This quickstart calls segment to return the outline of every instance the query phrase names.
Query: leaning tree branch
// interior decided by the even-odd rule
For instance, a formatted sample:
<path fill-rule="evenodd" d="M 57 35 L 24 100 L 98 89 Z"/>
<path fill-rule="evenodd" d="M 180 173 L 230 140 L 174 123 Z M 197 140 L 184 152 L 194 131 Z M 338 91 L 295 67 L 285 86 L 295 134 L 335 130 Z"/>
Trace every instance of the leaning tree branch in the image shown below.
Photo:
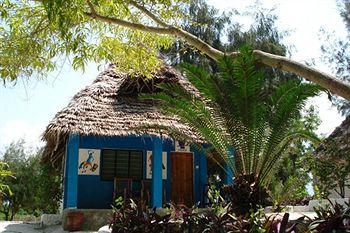
<path fill-rule="evenodd" d="M 214 48 L 199 38 L 184 30 L 167 24 L 143 6 L 132 0 L 130 0 L 130 4 L 138 9 L 151 19 L 162 27 L 155 27 L 127 21 L 112 17 L 100 15 L 95 9 L 90 0 L 86 0 L 90 9 L 90 12 L 85 12 L 85 15 L 91 18 L 104 22 L 114 24 L 132 29 L 153 33 L 171 35 L 178 37 L 213 59 L 217 60 L 222 56 L 227 55 L 236 57 L 239 53 L 237 52 L 225 53 Z M 294 61 L 285 57 L 272 54 L 258 50 L 254 50 L 254 54 L 260 61 L 262 63 L 266 65 L 299 75 L 310 81 L 315 83 L 328 90 L 350 101 L 350 84 L 343 82 L 336 78 L 299 62 Z"/>
<path fill-rule="evenodd" d="M 284 71 L 290 72 L 298 75 L 305 78 L 310 81 L 316 83 L 321 86 L 338 95 L 343 97 L 348 100 L 350 100 L 350 84 L 342 81 L 332 76 L 306 65 L 299 62 L 294 61 L 285 57 L 272 54 L 268 53 L 258 50 L 254 50 L 254 54 L 262 63 L 271 67 L 278 68 Z"/>
<path fill-rule="evenodd" d="M 97 13 L 91 12 L 84 12 L 85 15 L 89 17 L 100 21 L 103 22 L 114 24 L 132 29 L 139 30 L 152 33 L 162 34 L 166 34 L 170 35 L 174 33 L 172 33 L 170 28 L 165 28 L 149 26 L 137 23 L 133 23 L 128 21 L 110 17 L 101 15 Z"/>
<path fill-rule="evenodd" d="M 90 9 L 90 12 L 84 12 L 85 15 L 91 18 L 104 22 L 114 24 L 125 27 L 137 30 L 154 33 L 161 34 L 171 34 L 171 30 L 169 28 L 159 27 L 148 26 L 143 24 L 135 23 L 120 19 L 102 15 L 97 12 L 93 4 L 92 4 L 90 0 L 87 0 L 87 3 Z"/>
<path fill-rule="evenodd" d="M 199 38 L 188 32 L 180 28 L 179 28 L 169 25 L 154 14 L 145 7 L 139 4 L 135 1 L 134 0 L 130 0 L 130 4 L 135 7 L 142 12 L 148 17 L 154 21 L 154 22 L 163 27 L 168 28 L 171 30 L 171 34 L 183 39 L 188 43 L 193 46 L 200 51 L 203 52 L 213 59 L 218 60 L 222 55 L 223 57 L 224 53 L 214 48 Z"/>
<path fill-rule="evenodd" d="M 184 40 L 188 43 L 193 46 L 200 51 L 206 54 L 214 60 L 218 60 L 222 56 L 226 54 L 212 47 L 211 46 L 192 34 L 182 29 L 173 26 L 161 27 L 157 27 L 136 23 L 131 22 L 112 17 L 106 16 L 100 15 L 102 14 L 97 13 L 95 9 L 90 7 L 92 12 L 85 12 L 85 15 L 91 18 L 104 22 L 114 24 L 136 30 L 139 30 L 147 32 L 160 34 L 171 35 L 176 36 Z"/>

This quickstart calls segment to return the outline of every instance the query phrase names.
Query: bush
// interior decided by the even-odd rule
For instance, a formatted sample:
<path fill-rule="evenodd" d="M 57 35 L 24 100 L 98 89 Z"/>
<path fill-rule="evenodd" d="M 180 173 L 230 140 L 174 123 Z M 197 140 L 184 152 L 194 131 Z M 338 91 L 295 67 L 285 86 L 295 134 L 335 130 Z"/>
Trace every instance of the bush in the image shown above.
<path fill-rule="evenodd" d="M 181 233 L 185 232 L 192 233 L 200 233 L 204 232 L 217 233 L 231 232 L 232 233 L 247 233 L 251 232 L 264 233 L 298 233 L 313 232 L 317 233 L 340 232 L 350 232 L 350 208 L 344 208 L 338 204 L 333 205 L 333 208 L 321 208 L 316 210 L 317 218 L 313 219 L 302 217 L 296 220 L 289 220 L 289 213 L 285 213 L 283 217 L 276 215 L 271 215 L 267 218 L 262 209 L 248 212 L 244 215 L 237 216 L 234 209 L 231 204 L 217 203 L 209 208 L 201 210 L 195 207 L 189 208 L 182 206 L 171 205 L 165 209 L 163 214 L 157 213 L 156 209 L 144 209 L 142 204 L 137 204 L 131 200 L 129 204 L 124 205 L 120 199 L 118 199 L 110 225 L 112 229 L 112 233 L 139 233 L 143 232 L 148 233 L 154 232 L 159 233 Z"/>
<path fill-rule="evenodd" d="M 246 215 L 251 209 L 255 212 L 262 206 L 272 205 L 272 202 L 266 188 L 262 187 L 259 183 L 257 178 L 253 173 L 248 175 L 241 175 L 234 179 L 234 183 L 230 185 L 226 185 L 222 187 L 222 191 L 224 199 L 229 203 L 231 203 L 234 208 L 234 212 L 238 215 Z"/>
<path fill-rule="evenodd" d="M 145 232 L 145 233 L 152 232 L 172 232 L 170 231 L 166 231 L 169 225 L 169 215 L 161 216 L 157 214 L 155 208 L 151 210 L 142 208 L 144 207 L 140 203 L 136 204 L 133 200 L 130 200 L 130 204 L 126 204 L 122 203 L 122 199 L 120 198 L 116 200 L 116 204 L 113 208 L 113 218 L 111 219 L 110 226 L 113 233 L 124 233 L 128 232 L 132 233 Z"/>
<path fill-rule="evenodd" d="M 244 232 L 251 232 L 252 229 L 261 229 L 262 222 L 260 220 L 263 215 L 261 211 L 245 216 L 236 217 L 232 208 L 231 205 L 218 204 L 213 207 L 202 210 L 195 207 L 189 208 L 183 205 L 179 206 L 171 204 L 165 209 L 163 214 L 157 213 L 155 209 L 144 209 L 141 204 L 136 204 L 132 199 L 128 205 L 121 202 L 119 198 L 113 210 L 113 218 L 111 219 L 110 226 L 113 233 L 124 233 L 128 232 L 132 233 L 151 232 L 163 233 L 172 232 L 188 232 L 192 233 L 213 232 L 231 232 L 235 233 Z M 253 232 L 258 232 L 254 230 Z"/>
<path fill-rule="evenodd" d="M 332 206 L 333 207 L 321 207 L 315 208 L 315 211 L 317 215 L 316 219 L 313 220 L 309 225 L 309 229 L 321 233 L 336 232 L 334 233 L 341 232 L 350 232 L 350 210 L 349 203 L 346 209 L 341 205 L 337 203 L 333 204 L 330 202 Z"/>

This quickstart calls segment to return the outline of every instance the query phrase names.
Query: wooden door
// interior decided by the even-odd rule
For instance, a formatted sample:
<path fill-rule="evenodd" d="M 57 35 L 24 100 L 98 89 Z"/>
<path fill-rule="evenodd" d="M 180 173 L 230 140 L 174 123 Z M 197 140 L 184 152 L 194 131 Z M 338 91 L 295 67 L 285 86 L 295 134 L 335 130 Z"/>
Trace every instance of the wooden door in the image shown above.
<path fill-rule="evenodd" d="M 171 155 L 171 201 L 177 204 L 183 204 L 189 207 L 193 206 L 193 184 L 194 186 L 193 179 L 193 154 L 186 152 L 172 152 Z"/>

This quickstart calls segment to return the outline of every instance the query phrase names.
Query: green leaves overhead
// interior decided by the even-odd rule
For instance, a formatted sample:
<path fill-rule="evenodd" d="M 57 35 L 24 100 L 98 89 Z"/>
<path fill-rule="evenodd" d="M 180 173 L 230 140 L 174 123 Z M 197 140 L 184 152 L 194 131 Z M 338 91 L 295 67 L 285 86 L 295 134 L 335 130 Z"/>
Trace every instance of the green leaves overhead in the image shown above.
<path fill-rule="evenodd" d="M 1 24 L 0 29 L 0 75 L 3 80 L 14 80 L 18 78 L 35 76 L 39 78 L 47 76 L 49 72 L 54 70 L 65 62 L 70 62 L 74 68 L 83 70 L 89 62 L 104 63 L 114 62 L 118 64 L 118 70 L 139 73 L 148 75 L 161 64 L 158 53 L 161 48 L 168 48 L 173 41 L 169 36 L 146 33 L 99 21 L 87 16 L 86 12 L 92 12 L 86 0 L 75 0 L 71 1 L 59 0 L 30 1 L 26 0 L 15 1 L 11 0 L 5 0 L 0 3 Z M 122 20 L 126 20 L 133 23 L 140 23 L 153 25 L 149 19 L 143 15 L 127 1 L 101 0 L 103 1 L 92 1 L 96 10 L 101 15 L 117 17 Z M 142 1 L 143 6 L 159 9 L 158 14 L 162 15 L 162 19 L 178 21 L 181 16 L 180 6 L 187 3 L 183 1 Z"/>
<path fill-rule="evenodd" d="M 234 60 L 230 57 L 223 57 L 219 63 L 220 72 L 212 75 L 202 68 L 186 64 L 181 66 L 183 73 L 194 86 L 199 90 L 200 94 L 187 93 L 179 84 L 164 84 L 160 86 L 165 90 L 161 93 L 143 96 L 143 98 L 149 98 L 161 100 L 161 109 L 170 114 L 175 114 L 183 121 L 188 124 L 201 135 L 204 140 L 213 146 L 223 160 L 227 162 L 236 174 L 256 174 L 260 182 L 266 184 L 276 168 L 278 163 L 292 142 L 301 138 L 306 138 L 312 141 L 318 140 L 314 134 L 301 130 L 293 130 L 294 121 L 299 118 L 299 114 L 307 98 L 316 95 L 320 90 L 318 86 L 298 81 L 289 81 L 281 84 L 272 90 L 272 94 L 267 94 L 264 88 L 266 75 L 256 66 L 256 61 L 251 49 L 246 46 L 240 49 L 240 54 Z M 230 148 L 234 148 L 235 154 L 235 164 L 230 157 Z"/>

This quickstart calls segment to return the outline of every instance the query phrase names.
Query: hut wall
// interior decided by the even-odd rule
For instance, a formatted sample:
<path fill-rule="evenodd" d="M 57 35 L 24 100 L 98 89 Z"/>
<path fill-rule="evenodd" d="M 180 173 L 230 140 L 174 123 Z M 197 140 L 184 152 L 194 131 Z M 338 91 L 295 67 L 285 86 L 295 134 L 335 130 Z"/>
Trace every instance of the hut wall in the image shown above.
<path fill-rule="evenodd" d="M 100 175 L 78 175 L 77 184 L 77 209 L 104 209 L 111 208 L 113 192 L 113 181 L 101 181 L 101 172 Z M 147 151 L 151 151 L 153 147 L 152 137 L 148 136 L 105 137 L 91 136 L 80 136 L 79 141 L 79 149 L 96 149 L 100 150 L 105 149 L 116 149 L 139 150 L 143 151 L 143 179 L 146 179 L 146 157 Z M 195 201 L 197 202 L 202 200 L 204 186 L 207 182 L 206 157 L 199 152 L 191 149 L 194 154 L 194 193 Z M 171 165 L 170 152 L 174 150 L 174 143 L 170 140 L 163 140 L 163 145 L 162 143 L 163 151 L 167 151 L 167 179 L 163 180 L 163 186 L 166 191 L 166 201 L 169 201 L 170 193 L 171 171 Z M 68 203 L 66 194 L 64 198 L 64 203 Z M 77 166 L 76 173 L 78 173 L 78 166 Z M 68 146 L 67 153 L 70 151 Z"/>

